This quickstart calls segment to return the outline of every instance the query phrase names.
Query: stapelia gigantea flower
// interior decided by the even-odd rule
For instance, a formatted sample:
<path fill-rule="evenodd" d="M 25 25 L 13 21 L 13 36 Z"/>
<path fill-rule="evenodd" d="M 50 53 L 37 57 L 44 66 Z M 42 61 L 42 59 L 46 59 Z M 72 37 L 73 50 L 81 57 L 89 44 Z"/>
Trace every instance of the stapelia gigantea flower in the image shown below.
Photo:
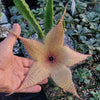
<path fill-rule="evenodd" d="M 23 38 L 24 37 L 17 36 L 18 38 L 22 40 L 24 44 L 26 49 L 31 57 L 34 59 L 34 63 L 30 69 L 28 74 L 20 87 L 16 90 L 14 92 L 18 90 L 21 90 L 32 86 L 40 82 L 46 78 L 50 76 L 57 85 L 67 91 L 73 94 L 80 99 L 81 99 L 78 95 L 76 91 L 72 80 L 72 76 L 71 72 L 69 68 L 69 66 L 73 66 L 73 65 L 78 63 L 84 60 L 91 55 L 85 55 L 77 52 L 71 49 L 67 46 L 64 46 L 64 36 L 63 21 L 64 15 L 66 10 L 65 9 L 64 13 L 61 18 L 58 24 L 50 30 L 45 38 L 43 43 L 40 42 L 36 40 Z"/>

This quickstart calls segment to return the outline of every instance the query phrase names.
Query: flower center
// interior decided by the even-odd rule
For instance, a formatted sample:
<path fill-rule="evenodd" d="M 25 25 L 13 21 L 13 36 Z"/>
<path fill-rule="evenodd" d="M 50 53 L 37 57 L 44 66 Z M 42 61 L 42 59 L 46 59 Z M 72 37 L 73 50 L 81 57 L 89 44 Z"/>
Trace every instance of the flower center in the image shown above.
<path fill-rule="evenodd" d="M 55 60 L 53 56 L 49 56 L 49 58 L 48 58 L 50 62 L 54 62 L 54 60 Z"/>

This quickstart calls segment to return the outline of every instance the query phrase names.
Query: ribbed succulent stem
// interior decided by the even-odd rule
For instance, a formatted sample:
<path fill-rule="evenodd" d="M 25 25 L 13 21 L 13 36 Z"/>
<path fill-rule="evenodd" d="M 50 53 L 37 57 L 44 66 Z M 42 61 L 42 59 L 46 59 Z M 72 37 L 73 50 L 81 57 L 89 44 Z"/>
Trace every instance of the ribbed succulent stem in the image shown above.
<path fill-rule="evenodd" d="M 44 33 L 47 34 L 51 29 L 53 25 L 53 0 L 47 0 L 46 9 L 44 21 L 45 21 L 44 30 L 45 30 Z"/>

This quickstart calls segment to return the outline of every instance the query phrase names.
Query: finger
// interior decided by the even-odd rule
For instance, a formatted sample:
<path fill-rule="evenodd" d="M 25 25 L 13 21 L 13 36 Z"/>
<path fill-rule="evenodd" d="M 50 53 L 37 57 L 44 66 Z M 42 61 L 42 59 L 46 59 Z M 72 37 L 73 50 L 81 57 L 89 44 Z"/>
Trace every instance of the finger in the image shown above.
<path fill-rule="evenodd" d="M 23 58 L 23 56 L 21 59 L 24 67 L 27 68 L 28 66 L 28 68 L 32 66 L 33 62 L 33 60 L 27 58 Z"/>
<path fill-rule="evenodd" d="M 11 33 L 10 32 L 5 40 L 4 41 L 6 45 L 7 43 L 7 47 L 5 48 L 10 47 L 8 48 L 12 50 L 15 43 L 17 39 L 18 38 Z M 12 31 L 19 35 L 20 35 L 21 31 L 21 29 L 19 25 L 20 24 L 14 24 L 13 27 Z"/>
<path fill-rule="evenodd" d="M 31 93 L 36 93 L 41 91 L 41 86 L 40 85 L 36 85 L 32 87 L 30 87 L 21 91 L 16 91 L 18 92 Z"/>
<path fill-rule="evenodd" d="M 48 81 L 48 79 L 46 79 L 41 82 L 38 84 L 46 84 Z"/>

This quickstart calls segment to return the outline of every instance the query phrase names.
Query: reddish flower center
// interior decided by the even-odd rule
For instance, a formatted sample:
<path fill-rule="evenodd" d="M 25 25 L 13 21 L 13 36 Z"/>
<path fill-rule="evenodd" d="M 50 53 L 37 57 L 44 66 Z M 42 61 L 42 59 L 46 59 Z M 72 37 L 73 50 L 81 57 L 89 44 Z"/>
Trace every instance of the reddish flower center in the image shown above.
<path fill-rule="evenodd" d="M 51 62 L 54 62 L 55 58 L 53 56 L 49 56 L 48 60 Z"/>

